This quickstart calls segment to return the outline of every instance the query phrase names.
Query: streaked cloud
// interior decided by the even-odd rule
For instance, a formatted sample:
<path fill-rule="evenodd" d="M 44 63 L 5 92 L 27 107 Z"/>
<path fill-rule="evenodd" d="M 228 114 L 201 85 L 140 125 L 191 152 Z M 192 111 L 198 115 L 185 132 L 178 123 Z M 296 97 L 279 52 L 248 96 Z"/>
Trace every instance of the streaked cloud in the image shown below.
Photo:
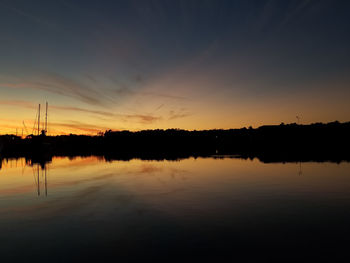
<path fill-rule="evenodd" d="M 169 112 L 169 118 L 167 119 L 171 120 L 183 118 L 193 115 L 190 113 L 185 111 L 185 109 L 181 109 L 178 111 L 173 111 L 173 110 Z"/>
<path fill-rule="evenodd" d="M 162 119 L 163 118 L 159 116 L 145 115 L 139 114 L 136 114 L 132 115 L 125 115 L 123 116 L 124 120 L 128 121 L 130 119 L 135 119 L 139 122 L 141 123 L 148 124 L 158 121 Z"/>
<path fill-rule="evenodd" d="M 95 110 L 88 109 L 76 107 L 66 106 L 64 106 L 50 105 L 50 109 L 53 109 L 65 111 L 88 113 L 100 115 L 106 117 L 113 117 L 117 115 L 113 113 L 112 112 Z"/>
<path fill-rule="evenodd" d="M 56 73 L 47 73 L 43 74 L 39 74 L 34 76 L 26 77 L 0 76 L 0 86 L 9 88 L 39 90 L 61 95 L 67 97 L 72 97 L 82 102 L 92 105 L 104 106 L 108 103 L 114 103 L 113 99 L 104 94 L 101 90 L 86 84 L 82 82 L 72 78 Z"/>
<path fill-rule="evenodd" d="M 105 111 L 91 110 L 82 108 L 74 107 L 56 106 L 54 105 L 49 107 L 52 109 L 62 110 L 65 111 L 73 111 L 87 113 L 95 114 L 99 115 L 103 117 L 112 117 L 116 119 L 119 119 L 123 121 L 127 121 L 134 120 L 138 122 L 146 124 L 161 120 L 163 118 L 159 116 L 158 116 L 143 114 L 119 114 L 111 112 Z"/>
<path fill-rule="evenodd" d="M 33 103 L 27 101 L 17 100 L 0 100 L 0 105 L 18 106 L 22 107 L 29 108 L 33 109 L 36 108 L 36 105 Z"/>
<path fill-rule="evenodd" d="M 128 96 L 133 95 L 144 96 L 148 96 L 159 97 L 177 100 L 185 100 L 189 99 L 183 96 L 174 95 L 165 93 L 149 91 L 137 90 L 131 90 L 131 89 L 124 86 L 125 87 L 114 89 L 113 92 L 120 96 Z"/>
<path fill-rule="evenodd" d="M 102 119 L 106 124 L 105 126 L 97 125 L 92 125 L 88 123 L 79 122 L 75 121 L 73 122 L 69 121 L 62 123 L 50 123 L 50 126 L 54 127 L 55 129 L 59 127 L 67 127 L 76 129 L 80 130 L 78 125 L 81 125 L 81 130 L 89 132 L 94 132 L 109 129 L 113 127 L 115 122 L 131 122 L 143 124 L 152 124 L 156 122 L 160 121 L 164 118 L 160 115 L 148 114 L 122 114 L 116 113 L 109 111 L 96 110 L 90 109 L 71 106 L 49 105 L 50 111 L 54 110 L 55 111 L 76 112 L 96 115 L 102 117 Z M 29 102 L 20 100 L 0 100 L 0 105 L 13 106 L 33 109 L 37 109 L 37 104 Z M 16 125 L 10 125 L 11 128 L 16 128 Z M 9 120 L 6 121 L 9 122 Z"/>
<path fill-rule="evenodd" d="M 96 125 L 88 123 L 77 121 L 68 121 L 66 122 L 50 122 L 50 128 L 56 129 L 60 130 L 59 129 L 63 127 L 85 132 L 90 133 L 96 133 L 110 129 L 108 127 Z"/>
<path fill-rule="evenodd" d="M 160 110 L 164 105 L 165 104 L 162 104 L 158 106 L 155 110 L 156 111 Z"/>

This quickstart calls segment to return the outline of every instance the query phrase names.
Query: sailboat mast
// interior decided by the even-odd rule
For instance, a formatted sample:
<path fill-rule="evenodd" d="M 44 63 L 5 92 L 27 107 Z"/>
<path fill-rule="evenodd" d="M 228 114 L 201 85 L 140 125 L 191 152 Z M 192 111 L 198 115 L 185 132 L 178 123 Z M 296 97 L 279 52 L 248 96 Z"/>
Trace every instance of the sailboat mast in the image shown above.
<path fill-rule="evenodd" d="M 38 116 L 38 135 L 40 135 L 40 106 L 41 106 L 39 103 L 39 107 L 38 111 L 39 109 Z"/>
<path fill-rule="evenodd" d="M 47 124 L 48 110 L 48 102 L 46 102 L 46 110 L 45 125 L 45 133 L 47 133 Z"/>

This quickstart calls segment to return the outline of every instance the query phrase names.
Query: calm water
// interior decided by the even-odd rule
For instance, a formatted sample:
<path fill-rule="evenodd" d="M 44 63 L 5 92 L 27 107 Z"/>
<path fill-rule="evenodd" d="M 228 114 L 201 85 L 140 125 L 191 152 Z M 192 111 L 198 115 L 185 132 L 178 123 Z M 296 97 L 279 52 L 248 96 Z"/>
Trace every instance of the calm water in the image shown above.
<path fill-rule="evenodd" d="M 276 259 L 282 262 L 290 260 L 326 260 L 347 262 L 350 237 L 350 163 L 286 163 L 265 164 L 256 160 L 200 158 L 177 161 L 143 161 L 139 160 L 106 162 L 95 157 L 83 158 L 55 158 L 47 167 L 47 172 L 38 167 L 24 166 L 24 159 L 4 161 L 0 173 L 0 257 L 3 262 L 19 261 L 54 262 L 67 262 L 90 259 L 101 260 L 108 258 L 120 262 L 152 260 L 162 262 L 200 262 L 207 261 L 216 262 L 252 260 L 259 261 Z"/>

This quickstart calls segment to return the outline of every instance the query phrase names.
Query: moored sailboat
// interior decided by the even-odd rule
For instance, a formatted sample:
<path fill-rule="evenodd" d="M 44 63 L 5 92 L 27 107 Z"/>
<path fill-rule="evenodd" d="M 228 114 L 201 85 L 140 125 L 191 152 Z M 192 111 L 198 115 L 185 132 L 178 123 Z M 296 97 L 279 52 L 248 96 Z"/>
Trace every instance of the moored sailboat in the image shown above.
<path fill-rule="evenodd" d="M 49 152 L 50 150 L 50 144 L 48 136 L 47 138 L 48 124 L 47 120 L 48 114 L 48 104 L 46 101 L 46 105 L 45 120 L 44 126 L 41 130 L 41 118 L 40 120 L 41 112 L 41 106 L 39 103 L 38 108 L 38 115 L 37 124 L 36 135 L 33 134 L 26 137 L 30 140 L 30 146 L 31 152 L 36 153 L 44 154 Z"/>

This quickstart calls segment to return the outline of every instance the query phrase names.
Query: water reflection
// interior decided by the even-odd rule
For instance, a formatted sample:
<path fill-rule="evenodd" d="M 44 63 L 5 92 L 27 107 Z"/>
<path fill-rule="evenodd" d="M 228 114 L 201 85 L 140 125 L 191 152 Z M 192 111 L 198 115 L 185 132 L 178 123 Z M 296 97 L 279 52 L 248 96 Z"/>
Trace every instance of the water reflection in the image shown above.
<path fill-rule="evenodd" d="M 56 157 L 44 165 L 22 159 L 4 161 L 0 173 L 0 244 L 3 260 L 12 259 L 19 262 L 33 258 L 49 257 L 52 262 L 64 262 L 93 259 L 103 260 L 111 256 L 115 259 L 123 262 L 144 260 L 149 258 L 164 262 L 174 261 L 203 260 L 224 261 L 228 259 L 248 259 L 276 258 L 283 262 L 306 256 L 317 258 L 327 257 L 327 253 L 340 257 L 350 240 L 349 220 L 350 188 L 350 163 L 262 163 L 255 159 L 249 160 L 230 158 L 191 158 L 178 161 L 147 161 L 135 159 L 130 161 L 106 161 L 100 157 L 74 158 Z M 32 243 L 39 243 L 40 247 L 27 246 Z"/>
<path fill-rule="evenodd" d="M 47 169 L 46 165 L 40 169 L 40 167 L 41 166 L 37 165 L 35 170 L 33 167 L 33 170 L 34 180 L 37 187 L 37 192 L 39 197 L 40 195 L 41 188 L 42 182 L 40 181 L 44 181 L 44 186 L 45 196 L 47 196 L 47 176 Z M 41 179 L 43 180 L 40 180 L 40 171 L 41 173 Z M 36 172 L 36 177 L 35 175 Z"/>

